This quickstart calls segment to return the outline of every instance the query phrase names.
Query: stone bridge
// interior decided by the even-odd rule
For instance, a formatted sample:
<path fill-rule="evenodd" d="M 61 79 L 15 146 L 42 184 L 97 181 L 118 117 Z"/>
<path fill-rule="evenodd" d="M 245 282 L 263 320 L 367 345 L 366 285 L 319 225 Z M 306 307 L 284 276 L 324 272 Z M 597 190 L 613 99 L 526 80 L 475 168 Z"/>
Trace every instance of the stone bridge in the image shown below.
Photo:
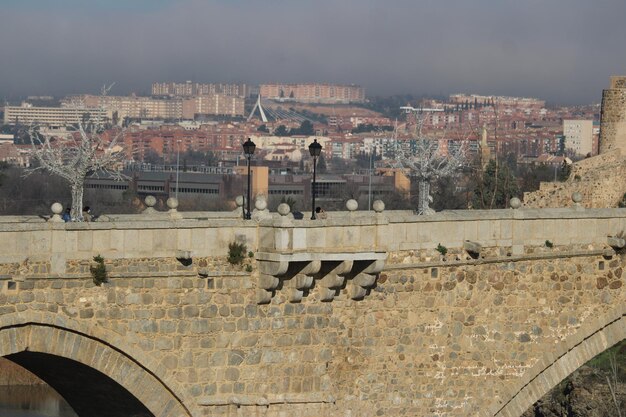
<path fill-rule="evenodd" d="M 379 211 L 331 213 L 328 220 L 295 220 L 287 213 L 264 214 L 249 222 L 226 213 L 159 213 L 111 217 L 94 223 L 62 223 L 27 217 L 0 217 L 0 355 L 34 372 L 60 392 L 82 417 L 128 416 L 185 417 L 216 416 L 517 416 L 582 364 L 626 336 L 623 254 L 626 209 L 585 209 L 581 208 L 454 211 L 419 217 L 407 212 Z M 101 286 L 94 285 L 90 271 L 95 254 L 104 258 L 110 280 Z M 227 263 L 228 245 L 234 242 L 246 244 L 246 256 L 241 266 Z"/>

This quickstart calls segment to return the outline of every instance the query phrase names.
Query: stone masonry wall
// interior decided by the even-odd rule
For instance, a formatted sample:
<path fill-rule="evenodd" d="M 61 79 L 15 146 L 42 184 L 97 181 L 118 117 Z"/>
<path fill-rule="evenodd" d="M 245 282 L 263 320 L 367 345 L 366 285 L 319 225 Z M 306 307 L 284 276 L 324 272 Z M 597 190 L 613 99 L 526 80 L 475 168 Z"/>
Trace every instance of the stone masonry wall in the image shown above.
<path fill-rule="evenodd" d="M 505 248 L 485 251 L 485 259 L 467 260 L 461 250 L 451 248 L 444 261 L 434 250 L 392 252 L 376 286 L 363 301 L 352 301 L 342 289 L 333 302 L 320 303 L 315 286 L 301 303 L 291 304 L 279 290 L 269 305 L 257 305 L 255 295 L 256 261 L 247 260 L 255 268 L 251 275 L 226 263 L 223 257 L 200 259 L 185 267 L 176 259 L 142 259 L 135 270 L 130 260 L 106 260 L 113 279 L 97 288 L 81 266 L 71 278 L 46 278 L 44 273 L 21 276 L 23 280 L 0 282 L 0 315 L 58 316 L 63 321 L 87 324 L 95 338 L 111 330 L 128 342 L 140 363 L 158 363 L 172 389 L 181 395 L 194 416 L 461 416 L 476 415 L 501 395 L 502 390 L 517 379 L 558 342 L 575 333 L 584 323 L 624 302 L 623 277 L 624 262 L 621 256 L 603 257 L 603 246 L 530 247 L 516 258 Z"/>
<path fill-rule="evenodd" d="M 538 191 L 524 193 L 523 203 L 524 207 L 543 208 L 567 207 L 572 206 L 572 193 L 577 192 L 582 195 L 582 206 L 589 208 L 616 207 L 626 192 L 626 182 L 622 179 L 626 178 L 626 157 L 622 156 L 620 150 L 614 150 L 607 153 L 582 160 L 573 164 L 570 176 L 565 182 L 542 182 Z"/>

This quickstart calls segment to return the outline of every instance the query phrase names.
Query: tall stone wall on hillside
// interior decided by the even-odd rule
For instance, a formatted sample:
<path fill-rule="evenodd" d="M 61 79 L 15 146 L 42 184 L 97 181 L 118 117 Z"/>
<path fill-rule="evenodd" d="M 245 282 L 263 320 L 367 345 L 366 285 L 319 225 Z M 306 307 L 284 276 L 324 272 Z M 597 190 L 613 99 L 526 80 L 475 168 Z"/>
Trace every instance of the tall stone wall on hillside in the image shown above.
<path fill-rule="evenodd" d="M 571 174 L 565 182 L 542 182 L 538 191 L 524 193 L 523 202 L 524 207 L 544 208 L 568 207 L 572 205 L 572 194 L 576 192 L 581 194 L 582 198 L 581 204 L 588 208 L 599 208 L 616 207 L 626 192 L 626 157 L 622 156 L 621 150 L 617 149 L 606 153 L 582 160 L 573 164 Z"/>

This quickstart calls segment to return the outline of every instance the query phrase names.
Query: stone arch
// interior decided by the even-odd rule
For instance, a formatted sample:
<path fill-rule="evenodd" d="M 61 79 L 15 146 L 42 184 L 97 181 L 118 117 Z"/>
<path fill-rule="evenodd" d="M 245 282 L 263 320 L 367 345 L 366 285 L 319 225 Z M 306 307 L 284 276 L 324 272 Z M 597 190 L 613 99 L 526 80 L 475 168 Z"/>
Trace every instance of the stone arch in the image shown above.
<path fill-rule="evenodd" d="M 577 369 L 596 356 L 626 338 L 626 306 L 618 306 L 610 312 L 584 324 L 576 333 L 570 336 L 566 340 L 555 345 L 553 351 L 545 353 L 541 359 L 532 367 L 511 388 L 506 388 L 497 403 L 492 406 L 483 416 L 498 417 L 518 417 L 553 388 Z"/>
<path fill-rule="evenodd" d="M 84 324 L 46 313 L 23 312 L 0 317 L 0 356 L 11 358 L 20 358 L 37 356 L 38 361 L 43 358 L 55 358 L 68 364 L 72 363 L 90 369 L 93 375 L 101 375 L 115 382 L 148 410 L 154 417 L 191 417 L 190 412 L 179 395 L 170 387 L 156 363 L 138 352 L 133 357 L 131 348 L 122 343 L 121 337 L 112 332 L 98 328 L 98 336 L 89 331 Z M 106 334 L 109 338 L 103 338 L 102 333 Z"/>

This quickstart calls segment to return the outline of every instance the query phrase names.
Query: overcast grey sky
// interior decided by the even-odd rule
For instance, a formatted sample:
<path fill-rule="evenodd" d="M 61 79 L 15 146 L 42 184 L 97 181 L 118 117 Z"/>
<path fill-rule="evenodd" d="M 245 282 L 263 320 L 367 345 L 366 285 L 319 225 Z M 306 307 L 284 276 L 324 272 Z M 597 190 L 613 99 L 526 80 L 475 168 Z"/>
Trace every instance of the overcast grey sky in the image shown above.
<path fill-rule="evenodd" d="M 581 103 L 599 102 L 612 74 L 626 74 L 626 24 L 626 0 L 311 0 L 0 0 L 0 96 L 59 94 L 97 91 L 103 83 L 117 82 L 111 94 L 148 93 L 152 81 L 249 82 L 329 82 L 362 84 L 368 95 L 405 93 L 442 95 L 456 92 L 532 96 L 556 103 Z"/>

